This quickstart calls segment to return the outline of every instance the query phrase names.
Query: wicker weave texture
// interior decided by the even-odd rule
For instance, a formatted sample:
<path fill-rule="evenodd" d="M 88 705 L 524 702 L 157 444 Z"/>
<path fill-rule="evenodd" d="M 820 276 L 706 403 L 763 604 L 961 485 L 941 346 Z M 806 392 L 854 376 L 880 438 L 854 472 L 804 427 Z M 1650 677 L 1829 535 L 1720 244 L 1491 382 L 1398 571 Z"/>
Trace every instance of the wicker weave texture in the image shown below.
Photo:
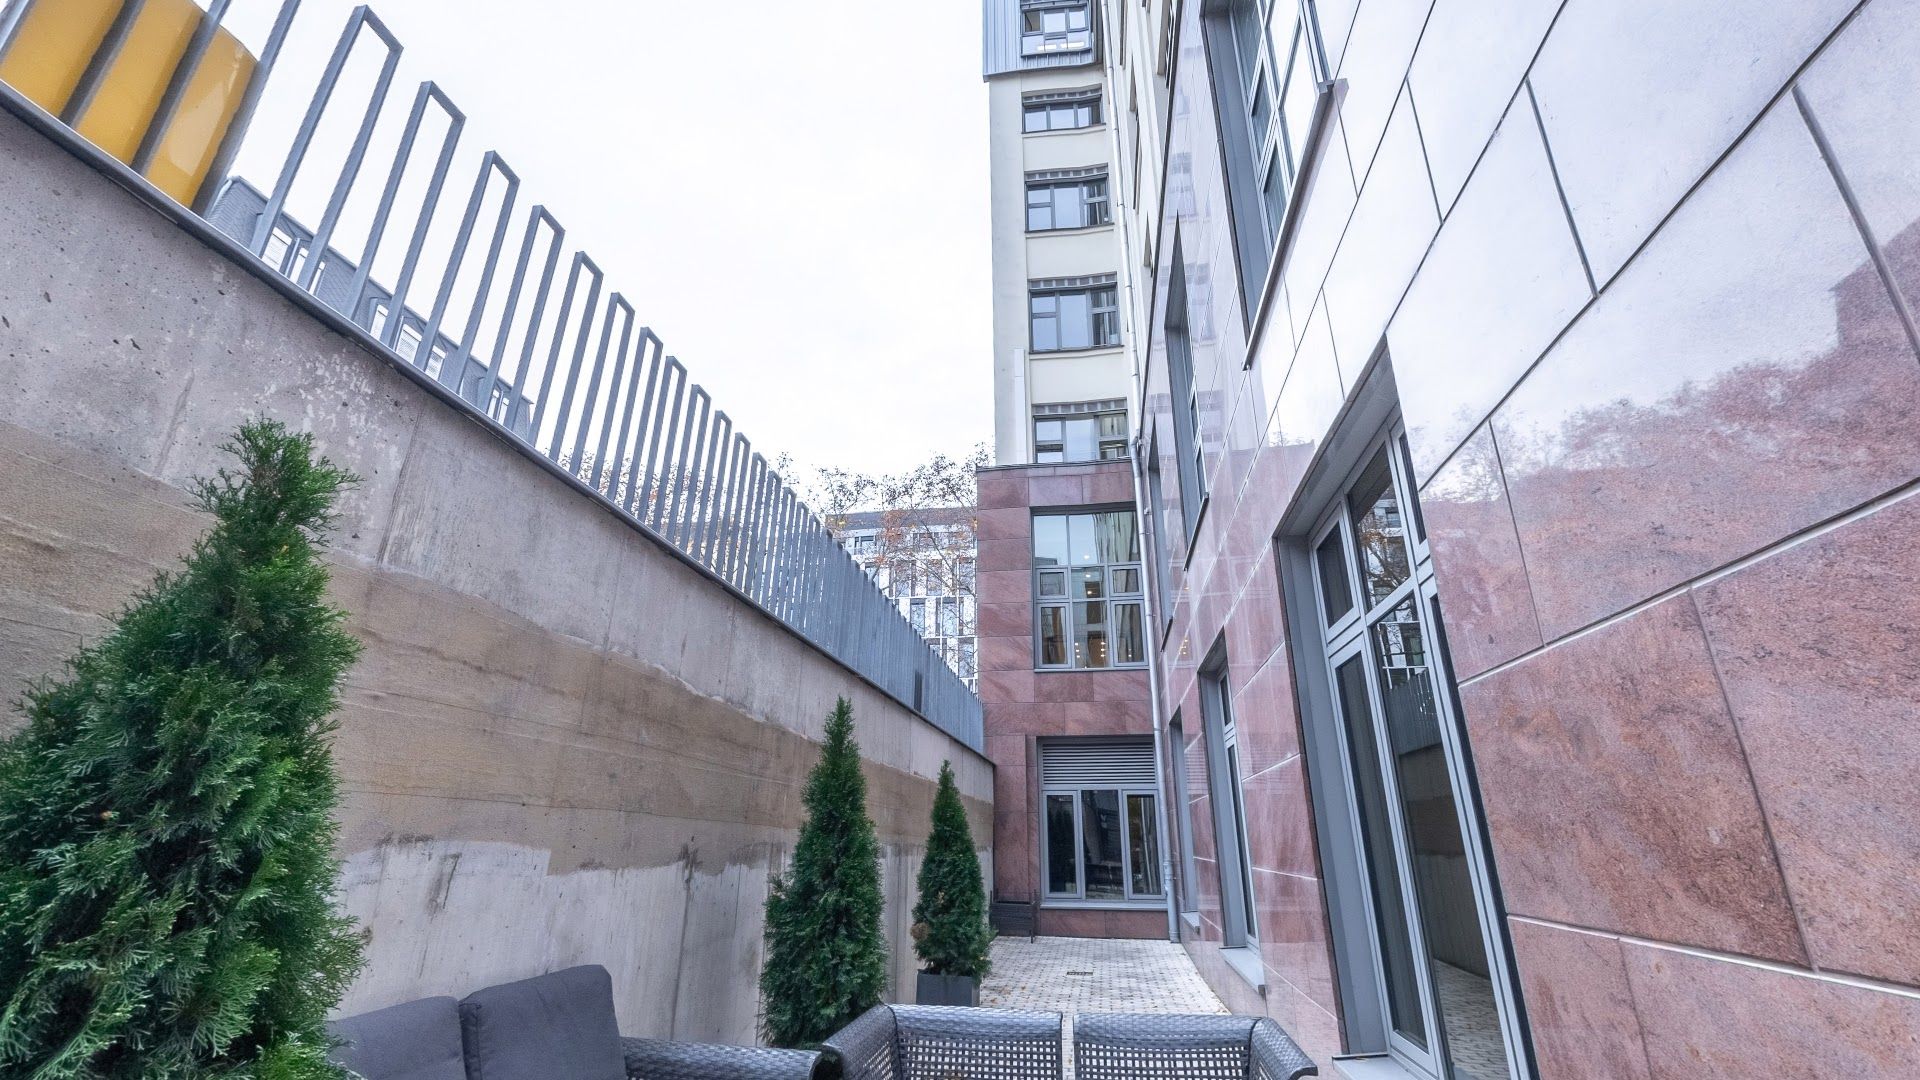
<path fill-rule="evenodd" d="M 847 1080 L 1060 1080 L 1062 1073 L 1061 1019 L 1059 1014 L 987 1009 L 905 1005 L 876 1007 L 829 1040 L 826 1047 L 838 1055 Z"/>
<path fill-rule="evenodd" d="M 1179 1077 L 1183 1080 L 1296 1080 L 1298 1076 L 1318 1074 L 1313 1062 L 1269 1019 L 1232 1016 L 1145 1014 L 1080 1014 L 1074 1022 L 1074 1055 L 1076 1080 L 1142 1080 L 1159 1077 Z"/>
<path fill-rule="evenodd" d="M 676 1042 L 646 1039 L 622 1038 L 627 1074 L 630 1080 L 814 1080 L 821 1055 L 804 1051 Z"/>

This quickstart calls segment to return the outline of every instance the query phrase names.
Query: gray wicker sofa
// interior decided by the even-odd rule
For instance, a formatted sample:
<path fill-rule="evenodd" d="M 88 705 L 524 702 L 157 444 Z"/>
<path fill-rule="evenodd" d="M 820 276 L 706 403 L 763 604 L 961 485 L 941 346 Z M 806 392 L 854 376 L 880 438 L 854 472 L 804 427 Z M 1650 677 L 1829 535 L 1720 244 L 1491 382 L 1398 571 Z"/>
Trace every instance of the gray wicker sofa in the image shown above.
<path fill-rule="evenodd" d="M 621 1038 L 616 1025 L 610 976 L 604 968 L 593 964 L 478 990 L 457 1002 L 451 997 L 426 998 L 338 1021 L 330 1027 L 337 1041 L 332 1058 L 366 1080 L 709 1080 L 813 1080 L 820 1055 L 809 1052 Z"/>
<path fill-rule="evenodd" d="M 1148 1077 L 1179 1077 L 1193 1080 L 1292 1080 L 1319 1073 L 1313 1062 L 1272 1019 L 1243 1016 L 1092 1013 L 1076 1015 L 1073 1026 L 1075 1080 L 1141 1080 Z"/>

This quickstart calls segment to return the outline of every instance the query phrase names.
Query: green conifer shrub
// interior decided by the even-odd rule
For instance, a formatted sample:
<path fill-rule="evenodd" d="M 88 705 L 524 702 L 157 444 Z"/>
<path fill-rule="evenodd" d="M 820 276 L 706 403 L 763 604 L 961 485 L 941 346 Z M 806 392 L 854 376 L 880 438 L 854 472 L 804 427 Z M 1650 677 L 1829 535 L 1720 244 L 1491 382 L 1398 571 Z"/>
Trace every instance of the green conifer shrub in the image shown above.
<path fill-rule="evenodd" d="M 809 776 L 803 800 L 807 812 L 788 873 L 775 876 L 766 906 L 765 962 L 760 981 L 764 1010 L 764 1033 L 770 1045 L 813 1048 L 860 1014 L 880 1002 L 887 980 L 887 947 L 882 931 L 883 900 L 878 839 L 866 808 L 866 789 L 849 701 L 841 697 L 829 718 L 821 759 Z"/>
<path fill-rule="evenodd" d="M 985 893 L 980 864 L 950 762 L 943 762 L 932 812 L 932 829 L 918 877 L 919 897 L 913 910 L 915 949 L 927 973 L 978 978 L 987 974 L 992 933 L 987 918 Z"/>
<path fill-rule="evenodd" d="M 298 1080 L 345 1075 L 327 1061 L 324 1021 L 360 965 L 361 941 L 334 905 L 337 784 L 329 744 L 339 682 L 359 650 L 324 594 L 329 575 L 319 556 L 336 496 L 352 476 L 312 457 L 312 440 L 272 422 L 255 422 L 224 446 L 241 464 L 197 485 L 196 499 L 215 521 L 178 570 L 162 574 L 122 612 L 112 633 L 77 654 L 60 680 L 40 682 L 25 696 L 26 727 L 0 745 L 0 1076 L 50 1080 Z"/>

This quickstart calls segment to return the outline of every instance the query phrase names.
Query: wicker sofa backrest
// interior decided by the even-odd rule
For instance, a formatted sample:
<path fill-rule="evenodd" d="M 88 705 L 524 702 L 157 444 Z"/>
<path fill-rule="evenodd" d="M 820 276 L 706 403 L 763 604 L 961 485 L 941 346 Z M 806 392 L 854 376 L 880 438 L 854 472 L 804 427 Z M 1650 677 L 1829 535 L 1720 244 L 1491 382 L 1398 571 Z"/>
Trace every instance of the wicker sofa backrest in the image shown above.
<path fill-rule="evenodd" d="M 896 1036 L 903 1073 L 901 1080 L 1062 1080 L 1062 1019 L 1059 1013 L 956 1007 L 895 1005 Z"/>
<path fill-rule="evenodd" d="M 1075 1073 L 1078 1080 L 1142 1080 L 1149 1077 L 1177 1076 L 1189 1080 L 1292 1080 L 1318 1072 L 1314 1065 L 1270 1019 L 1240 1016 L 1145 1014 L 1079 1014 L 1074 1021 Z"/>

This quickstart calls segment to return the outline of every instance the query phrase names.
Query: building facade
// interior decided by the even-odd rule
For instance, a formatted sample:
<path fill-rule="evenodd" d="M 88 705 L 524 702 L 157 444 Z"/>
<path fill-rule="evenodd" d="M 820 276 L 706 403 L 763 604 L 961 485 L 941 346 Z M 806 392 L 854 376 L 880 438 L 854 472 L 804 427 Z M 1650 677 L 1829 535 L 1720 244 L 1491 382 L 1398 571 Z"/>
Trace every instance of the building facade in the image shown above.
<path fill-rule="evenodd" d="M 923 510 L 866 511 L 826 515 L 822 520 L 880 589 L 895 602 L 912 627 L 970 689 L 977 688 L 977 552 L 975 511 L 969 507 L 942 507 Z"/>
<path fill-rule="evenodd" d="M 1170 934 L 1170 882 L 1147 659 L 1147 583 L 1130 448 L 1138 298 L 1129 293 L 1123 229 L 1132 218 L 1135 193 L 1122 169 L 1116 129 L 1131 129 L 1137 115 L 1107 87 L 1104 58 L 1116 55 L 1120 27 L 1092 0 L 983 0 L 985 73 L 989 91 L 996 466 L 979 473 L 979 683 L 988 753 L 997 766 L 993 893 L 997 902 L 1036 906 L 1040 933 L 1153 938 Z"/>
<path fill-rule="evenodd" d="M 1920 3 L 1900 0 L 1664 4 L 1655 0 L 1193 0 L 1172 4 L 1112 0 L 1105 20 L 1172 25 L 1164 144 L 1139 151 L 1161 194 L 1126 229 L 1141 298 L 1136 424 L 1155 692 L 1181 940 L 1232 1009 L 1272 1015 L 1336 1077 L 1613 1078 L 1920 1075 L 1920 662 L 1908 599 L 1920 583 L 1920 333 L 1916 333 Z M 1109 95 L 1142 84 L 1113 62 Z"/>

